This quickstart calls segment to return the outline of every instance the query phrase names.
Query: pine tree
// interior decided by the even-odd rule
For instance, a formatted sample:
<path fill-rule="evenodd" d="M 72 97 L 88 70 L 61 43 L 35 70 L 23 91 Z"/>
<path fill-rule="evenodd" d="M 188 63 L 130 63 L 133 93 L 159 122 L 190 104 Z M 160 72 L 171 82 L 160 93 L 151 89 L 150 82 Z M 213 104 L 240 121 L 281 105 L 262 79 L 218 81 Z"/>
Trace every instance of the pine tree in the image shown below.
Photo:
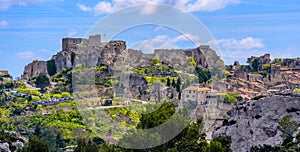
<path fill-rule="evenodd" d="M 167 77 L 167 86 L 170 87 L 171 85 L 170 79 L 171 78 Z"/>
<path fill-rule="evenodd" d="M 172 83 L 172 87 L 175 88 L 176 86 L 175 80 L 173 78 Z"/>
<path fill-rule="evenodd" d="M 177 79 L 176 87 L 176 91 L 179 92 L 180 92 L 180 88 L 181 82 L 180 78 Z"/>

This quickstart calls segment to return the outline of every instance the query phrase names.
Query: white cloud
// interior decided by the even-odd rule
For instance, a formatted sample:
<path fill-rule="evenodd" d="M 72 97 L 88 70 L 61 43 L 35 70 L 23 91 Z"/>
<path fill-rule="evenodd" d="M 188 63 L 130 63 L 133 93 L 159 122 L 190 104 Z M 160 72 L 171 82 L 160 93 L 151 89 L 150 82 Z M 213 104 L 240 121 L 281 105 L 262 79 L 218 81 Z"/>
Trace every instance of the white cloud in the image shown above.
<path fill-rule="evenodd" d="M 226 6 L 234 4 L 238 4 L 241 0 L 112 0 L 111 2 L 103 1 L 100 2 L 96 4 L 93 8 L 95 15 L 99 15 L 103 14 L 112 13 L 123 8 L 134 5 L 149 4 L 164 4 L 174 6 L 189 12 L 208 11 L 214 11 L 225 8 Z M 153 6 L 146 6 L 142 8 L 140 13 L 143 15 L 147 15 L 151 14 L 156 11 L 156 9 L 155 5 L 151 5 Z M 88 8 L 88 10 L 90 10 L 88 6 L 84 6 L 84 8 Z M 83 9 L 80 7 L 84 12 L 87 9 Z"/>
<path fill-rule="evenodd" d="M 264 45 L 261 39 L 257 39 L 252 37 L 247 37 L 240 40 L 234 39 L 224 39 L 216 40 L 216 42 L 219 46 L 221 48 L 228 50 L 246 49 L 249 50 L 249 49 L 258 48 L 263 48 L 264 46 Z"/>
<path fill-rule="evenodd" d="M 8 26 L 8 22 L 6 20 L 2 20 L 0 23 L 0 27 L 3 28 L 7 27 Z"/>
<path fill-rule="evenodd" d="M 171 43 L 185 42 L 190 41 L 196 41 L 196 42 L 200 40 L 200 37 L 197 36 L 190 33 L 186 33 L 188 34 L 183 34 L 176 37 L 174 37 L 172 38 L 166 35 L 157 35 L 154 39 L 154 40 L 161 41 L 165 41 Z"/>
<path fill-rule="evenodd" d="M 32 52 L 28 51 L 23 51 L 25 52 L 21 52 L 17 54 L 17 57 L 20 59 L 32 59 L 36 57 L 36 54 Z"/>
<path fill-rule="evenodd" d="M 29 4 L 39 3 L 47 1 L 48 0 L 0 0 L 0 10 L 6 10 L 10 8 L 11 6 L 16 5 L 23 6 L 27 6 Z"/>
<path fill-rule="evenodd" d="M 74 29 L 70 29 L 68 32 L 68 37 L 72 37 L 76 35 L 77 34 L 77 30 Z"/>
<path fill-rule="evenodd" d="M 247 38 L 239 39 L 221 39 L 209 42 L 209 45 L 213 46 L 218 45 L 220 49 L 220 53 L 222 58 L 224 59 L 227 64 L 231 64 L 235 61 L 240 61 L 241 63 L 245 62 L 248 57 L 253 56 L 260 56 L 268 52 L 265 52 L 264 48 L 264 44 L 262 40 L 260 39 L 255 38 L 251 37 L 245 37 Z"/>
<path fill-rule="evenodd" d="M 188 33 L 186 34 L 180 35 L 172 39 L 172 41 L 173 43 L 185 41 L 199 41 L 200 39 L 201 38 L 197 36 L 190 33 Z"/>
<path fill-rule="evenodd" d="M 206 11 L 214 11 L 225 8 L 227 6 L 233 4 L 237 4 L 241 1 L 239 0 L 197 0 L 197 1 L 193 3 L 191 2 L 185 3 L 183 6 L 183 8 L 189 12 Z"/>
<path fill-rule="evenodd" d="M 111 3 L 107 2 L 102 2 L 98 3 L 94 8 L 94 11 L 96 15 L 98 15 L 107 13 L 111 13 L 116 9 L 114 8 L 113 8 Z"/>
<path fill-rule="evenodd" d="M 76 6 L 81 9 L 81 10 L 85 12 L 89 12 L 92 11 L 92 8 L 80 3 L 76 3 L 78 4 Z"/>
<path fill-rule="evenodd" d="M 176 49 L 177 47 L 168 42 L 159 40 L 159 37 L 158 39 L 148 40 L 142 41 L 142 42 L 131 47 L 132 49 L 141 50 L 145 53 L 148 54 L 153 53 L 155 49 L 172 49 L 170 48 Z"/>

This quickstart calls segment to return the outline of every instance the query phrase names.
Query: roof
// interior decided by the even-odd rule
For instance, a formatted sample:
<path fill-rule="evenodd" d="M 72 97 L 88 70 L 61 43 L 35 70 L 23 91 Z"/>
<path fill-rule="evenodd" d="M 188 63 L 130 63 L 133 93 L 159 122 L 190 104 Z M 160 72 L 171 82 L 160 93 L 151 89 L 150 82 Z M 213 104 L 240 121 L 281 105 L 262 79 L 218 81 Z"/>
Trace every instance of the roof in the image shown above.
<path fill-rule="evenodd" d="M 262 75 L 260 74 L 252 74 L 248 73 L 249 76 L 262 77 Z"/>
<path fill-rule="evenodd" d="M 185 91 L 192 91 L 207 92 L 217 92 L 219 91 L 215 90 L 205 87 L 194 86 L 196 85 L 192 86 L 190 86 L 182 90 Z"/>

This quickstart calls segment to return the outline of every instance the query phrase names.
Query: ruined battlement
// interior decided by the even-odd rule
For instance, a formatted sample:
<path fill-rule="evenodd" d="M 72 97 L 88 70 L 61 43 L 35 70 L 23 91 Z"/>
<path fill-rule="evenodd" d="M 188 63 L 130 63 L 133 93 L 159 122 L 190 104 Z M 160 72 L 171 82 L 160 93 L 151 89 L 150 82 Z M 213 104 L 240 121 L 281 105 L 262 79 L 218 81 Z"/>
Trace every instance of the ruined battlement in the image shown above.
<path fill-rule="evenodd" d="M 98 35 L 93 35 L 89 36 L 89 38 L 88 39 L 84 38 L 63 38 L 62 41 L 62 49 L 63 51 L 67 51 L 71 49 L 69 48 L 76 48 L 76 46 L 77 44 L 86 43 L 93 45 L 100 45 L 101 43 L 101 35 L 97 34 Z"/>

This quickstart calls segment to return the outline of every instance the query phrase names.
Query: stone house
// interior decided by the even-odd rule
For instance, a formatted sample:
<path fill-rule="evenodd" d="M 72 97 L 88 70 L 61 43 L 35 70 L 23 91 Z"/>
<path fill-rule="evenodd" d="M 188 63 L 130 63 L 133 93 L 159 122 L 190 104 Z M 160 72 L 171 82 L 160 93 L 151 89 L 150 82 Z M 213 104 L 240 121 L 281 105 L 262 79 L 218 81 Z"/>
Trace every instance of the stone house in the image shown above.
<path fill-rule="evenodd" d="M 182 91 L 182 101 L 186 102 L 187 101 L 197 102 L 198 105 L 203 105 L 216 103 L 217 102 L 216 98 L 217 99 L 218 92 L 209 88 L 205 87 L 200 87 L 196 85 L 192 86 L 190 86 L 186 88 Z"/>
<path fill-rule="evenodd" d="M 8 75 L 9 74 L 8 71 L 4 70 L 0 70 L 0 76 Z"/>
<path fill-rule="evenodd" d="M 259 74 L 248 74 L 248 81 L 253 82 L 258 81 L 262 81 L 263 80 L 263 76 Z"/>

